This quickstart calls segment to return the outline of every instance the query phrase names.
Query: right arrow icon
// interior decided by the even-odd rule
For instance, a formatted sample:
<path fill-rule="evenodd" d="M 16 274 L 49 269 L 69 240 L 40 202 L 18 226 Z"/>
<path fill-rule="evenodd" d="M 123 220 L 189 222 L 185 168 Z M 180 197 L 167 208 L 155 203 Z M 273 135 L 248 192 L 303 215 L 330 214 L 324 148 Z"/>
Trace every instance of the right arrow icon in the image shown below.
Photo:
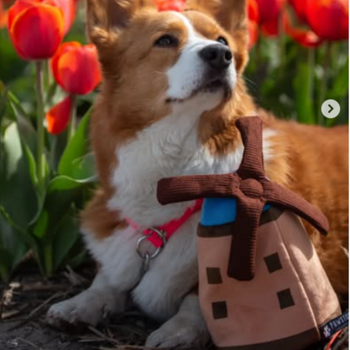
<path fill-rule="evenodd" d="M 321 110 L 323 115 L 327 118 L 332 119 L 336 117 L 340 114 L 340 106 L 338 102 L 334 100 L 330 99 L 327 99 L 322 105 Z"/>

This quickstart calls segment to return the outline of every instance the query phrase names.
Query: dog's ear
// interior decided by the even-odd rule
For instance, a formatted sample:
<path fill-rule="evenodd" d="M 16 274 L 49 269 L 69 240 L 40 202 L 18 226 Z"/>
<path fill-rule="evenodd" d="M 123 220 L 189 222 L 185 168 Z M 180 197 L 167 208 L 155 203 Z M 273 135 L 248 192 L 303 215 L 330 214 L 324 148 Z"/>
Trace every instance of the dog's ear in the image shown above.
<path fill-rule="evenodd" d="M 217 21 L 233 38 L 235 45 L 235 52 L 234 52 L 236 64 L 236 68 L 238 71 L 242 71 L 248 62 L 248 52 L 249 38 L 247 0 L 187 0 L 186 10 L 197 10 L 208 14 L 214 17 Z"/>
<path fill-rule="evenodd" d="M 196 10 L 207 13 L 215 17 L 218 22 L 224 29 L 232 34 L 235 30 L 246 29 L 247 25 L 247 0 L 187 0 L 186 10 Z"/>
<path fill-rule="evenodd" d="M 87 30 L 90 40 L 98 47 L 104 46 L 117 37 L 119 31 L 126 27 L 131 18 L 139 8 L 149 6 L 155 6 L 153 0 L 87 0 Z"/>

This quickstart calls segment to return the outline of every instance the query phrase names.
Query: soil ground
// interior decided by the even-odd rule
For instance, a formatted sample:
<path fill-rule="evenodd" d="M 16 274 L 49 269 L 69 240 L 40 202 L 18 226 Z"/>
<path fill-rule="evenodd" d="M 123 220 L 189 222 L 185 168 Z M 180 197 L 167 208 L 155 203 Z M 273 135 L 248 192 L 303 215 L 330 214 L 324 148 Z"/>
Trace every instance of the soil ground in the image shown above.
<path fill-rule="evenodd" d="M 9 285 L 0 284 L 0 331 L 0 350 L 115 350 L 133 350 L 144 349 L 143 345 L 148 334 L 153 330 L 157 328 L 157 324 L 146 318 L 140 312 L 132 309 L 120 318 L 114 320 L 108 326 L 96 328 L 92 327 L 85 329 L 73 329 L 57 330 L 48 326 L 45 321 L 45 316 L 49 307 L 53 304 L 77 294 L 89 285 L 94 275 L 94 266 L 90 265 L 78 270 L 79 274 L 72 271 L 67 272 L 51 279 L 43 279 L 32 266 L 20 269 Z"/>
<path fill-rule="evenodd" d="M 148 335 L 160 325 L 148 319 L 138 311 L 132 308 L 121 317 L 113 320 L 107 325 L 96 328 L 92 327 L 81 329 L 73 327 L 62 330 L 57 330 L 48 326 L 45 321 L 45 316 L 48 309 L 52 304 L 73 296 L 89 286 L 93 278 L 95 268 L 93 264 L 88 264 L 79 269 L 78 273 L 70 270 L 51 279 L 46 279 L 39 275 L 36 268 L 26 263 L 25 266 L 21 267 L 8 286 L 0 283 L 0 350 L 145 350 L 144 344 Z M 348 344 L 343 344 L 340 348 L 336 347 L 336 350 L 348 350 Z M 308 350 L 323 350 L 326 346 L 319 346 Z M 200 350 L 214 350 L 209 346 Z"/>

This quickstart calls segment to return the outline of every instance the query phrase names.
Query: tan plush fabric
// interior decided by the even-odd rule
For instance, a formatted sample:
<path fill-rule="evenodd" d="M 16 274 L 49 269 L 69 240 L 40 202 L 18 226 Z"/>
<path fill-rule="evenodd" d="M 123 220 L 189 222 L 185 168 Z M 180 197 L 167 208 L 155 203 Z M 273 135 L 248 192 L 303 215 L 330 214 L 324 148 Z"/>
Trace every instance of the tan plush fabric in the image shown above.
<path fill-rule="evenodd" d="M 231 197 L 237 199 L 237 216 L 235 221 L 226 225 L 208 227 L 199 225 L 198 232 L 199 278 L 199 293 L 202 311 L 215 344 L 219 349 L 252 350 L 302 350 L 321 339 L 319 326 L 340 314 L 340 307 L 336 296 L 301 221 L 299 216 L 315 226 L 321 233 L 326 234 L 328 227 L 327 219 L 319 210 L 294 193 L 271 181 L 265 177 L 262 156 L 262 121 L 256 117 L 248 117 L 237 120 L 236 124 L 241 133 L 244 146 L 243 160 L 236 174 L 187 176 L 160 180 L 158 187 L 158 200 L 163 204 L 194 199 Z M 263 213 L 265 203 L 272 204 L 272 208 Z"/>
<path fill-rule="evenodd" d="M 338 301 L 304 228 L 297 216 L 291 212 L 272 209 L 263 215 L 264 220 L 268 215 L 272 221 L 264 223 L 258 228 L 255 278 L 247 282 L 228 277 L 227 268 L 230 252 L 232 224 L 214 227 L 199 226 L 198 233 L 199 277 L 201 308 L 214 342 L 220 348 L 228 347 L 234 349 L 246 346 L 246 350 L 264 349 L 293 350 L 304 349 L 321 338 L 317 327 L 340 313 Z"/>

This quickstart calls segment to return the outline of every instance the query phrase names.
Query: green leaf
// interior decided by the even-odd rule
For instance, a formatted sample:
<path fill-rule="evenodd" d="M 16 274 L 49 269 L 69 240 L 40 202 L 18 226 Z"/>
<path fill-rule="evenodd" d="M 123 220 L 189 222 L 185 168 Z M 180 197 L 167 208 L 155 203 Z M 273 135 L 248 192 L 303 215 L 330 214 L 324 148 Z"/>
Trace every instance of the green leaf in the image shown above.
<path fill-rule="evenodd" d="M 48 157 L 50 161 L 50 166 L 53 172 L 56 174 L 58 173 L 58 169 L 59 163 L 67 144 L 67 131 L 56 135 L 48 134 L 49 147 L 50 151 L 49 157 Z"/>
<path fill-rule="evenodd" d="M 50 182 L 48 190 L 48 195 L 50 195 L 54 194 L 59 191 L 64 191 L 77 189 L 86 184 L 93 183 L 93 180 L 91 179 L 78 180 L 71 178 L 67 176 L 57 176 Z"/>
<path fill-rule="evenodd" d="M 3 281 L 8 282 L 9 282 L 12 270 L 11 267 L 12 263 L 12 259 L 11 254 L 9 251 L 4 248 L 0 246 L 0 276 Z"/>
<path fill-rule="evenodd" d="M 93 182 L 93 179 L 77 180 L 64 176 L 56 176 L 49 184 L 48 189 L 43 204 L 35 216 L 31 223 L 33 233 L 37 231 L 37 236 L 43 239 L 51 239 L 53 238 L 56 227 L 77 198 L 82 194 L 82 190 L 88 185 Z M 42 213 L 45 211 L 49 217 L 43 219 L 42 215 L 46 216 L 47 215 Z M 43 222 L 45 223 L 45 232 L 42 232 Z"/>
<path fill-rule="evenodd" d="M 8 94 L 9 100 L 11 104 L 18 112 L 19 113 L 24 117 L 29 118 L 28 114 L 26 112 L 23 108 L 21 104 L 21 102 L 12 91 L 8 91 Z"/>
<path fill-rule="evenodd" d="M 35 226 L 34 227 L 33 232 L 35 236 L 39 238 L 39 239 L 44 237 L 46 232 L 47 232 L 49 220 L 49 216 L 46 210 L 43 210 L 40 214 Z"/>
<path fill-rule="evenodd" d="M 61 265 L 63 260 L 74 245 L 78 237 L 78 233 L 77 224 L 70 222 L 71 226 L 68 225 L 68 220 L 73 220 L 76 210 L 77 205 L 80 201 L 91 182 L 89 179 L 81 180 L 77 180 L 64 176 L 56 176 L 49 184 L 45 198 L 29 229 L 32 237 L 37 242 L 34 245 L 36 258 L 41 270 L 44 274 L 51 275 L 54 270 Z M 56 252 L 56 245 L 59 247 Z"/>
<path fill-rule="evenodd" d="M 314 106 L 313 95 L 313 85 L 314 77 L 313 66 L 313 62 L 312 57 L 309 62 L 305 62 L 301 59 L 297 64 L 298 69 L 297 74 L 294 80 L 295 100 L 298 119 L 299 122 L 307 124 L 312 124 L 315 122 L 313 106 Z M 308 55 L 313 55 L 314 53 L 309 49 Z"/>
<path fill-rule="evenodd" d="M 7 110 L 7 100 L 8 96 L 7 95 L 8 91 L 7 89 L 0 80 L 0 144 L 2 141 L 2 126 L 3 126 L 2 122 L 4 117 Z M 2 153 L 1 144 L 0 146 L 0 165 L 2 161 Z"/>
<path fill-rule="evenodd" d="M 349 79 L 348 81 L 349 73 L 349 61 L 348 56 L 345 62 L 345 63 L 339 72 L 337 72 L 337 75 L 333 83 L 329 92 L 329 97 L 336 100 L 343 97 L 347 95 L 349 88 Z"/>
<path fill-rule="evenodd" d="M 72 162 L 72 177 L 75 179 L 80 180 L 89 179 L 97 181 L 97 178 L 95 164 L 95 159 L 93 153 L 88 153 L 81 157 L 76 159 Z"/>
<path fill-rule="evenodd" d="M 8 97 L 8 90 L 3 84 L 0 79 L 0 124 L 6 110 L 6 105 Z"/>
<path fill-rule="evenodd" d="M 8 112 L 12 115 L 13 120 L 17 121 L 17 123 L 21 138 L 30 148 L 31 152 L 35 154 L 36 150 L 36 144 L 37 136 L 36 131 L 30 121 L 28 117 L 25 113 L 22 108 L 19 108 L 19 105 L 13 100 L 17 100 L 9 90 Z"/>
<path fill-rule="evenodd" d="M 36 189 L 38 185 L 37 169 L 36 168 L 36 161 L 32 153 L 30 148 L 23 142 L 22 144 L 27 161 L 29 169 L 29 173 L 33 184 Z"/>
<path fill-rule="evenodd" d="M 29 63 L 21 59 L 16 52 L 10 40 L 7 30 L 0 30 L 0 56 L 1 78 L 7 84 L 9 80 L 13 81 L 12 80 L 19 76 L 23 75 L 23 68 Z"/>
<path fill-rule="evenodd" d="M 88 151 L 88 127 L 89 125 L 90 109 L 82 119 L 79 124 L 75 134 L 67 146 L 62 156 L 60 161 L 58 170 L 60 175 L 65 175 L 74 178 L 75 173 L 82 174 L 79 171 L 80 164 L 76 160 L 84 156 Z"/>
<path fill-rule="evenodd" d="M 28 224 L 31 220 L 37 211 L 37 199 L 35 190 L 31 178 L 27 161 L 22 148 L 18 127 L 16 123 L 12 123 L 6 128 L 3 140 L 3 159 L 0 170 L 0 205 L 3 206 L 8 214 L 17 225 L 23 229 L 26 229 Z"/>
<path fill-rule="evenodd" d="M 56 93 L 58 87 L 56 82 L 54 81 L 50 86 L 46 94 L 46 100 L 45 98 L 46 103 L 45 104 L 45 108 L 49 109 L 52 104 L 51 100 L 52 100 Z"/>
<path fill-rule="evenodd" d="M 74 246 L 77 241 L 81 238 L 79 231 L 79 226 L 77 218 L 72 215 L 72 213 L 70 213 L 64 217 L 58 226 L 55 235 L 53 243 L 54 258 L 53 256 L 54 264 L 54 269 L 58 269 L 64 267 L 67 258 L 69 253 Z"/>
<path fill-rule="evenodd" d="M 8 280 L 12 272 L 16 266 L 17 266 L 28 250 L 24 243 L 22 239 L 22 235 L 19 230 L 18 230 L 6 220 L 6 218 L 0 210 L 0 274 L 3 280 Z"/>

